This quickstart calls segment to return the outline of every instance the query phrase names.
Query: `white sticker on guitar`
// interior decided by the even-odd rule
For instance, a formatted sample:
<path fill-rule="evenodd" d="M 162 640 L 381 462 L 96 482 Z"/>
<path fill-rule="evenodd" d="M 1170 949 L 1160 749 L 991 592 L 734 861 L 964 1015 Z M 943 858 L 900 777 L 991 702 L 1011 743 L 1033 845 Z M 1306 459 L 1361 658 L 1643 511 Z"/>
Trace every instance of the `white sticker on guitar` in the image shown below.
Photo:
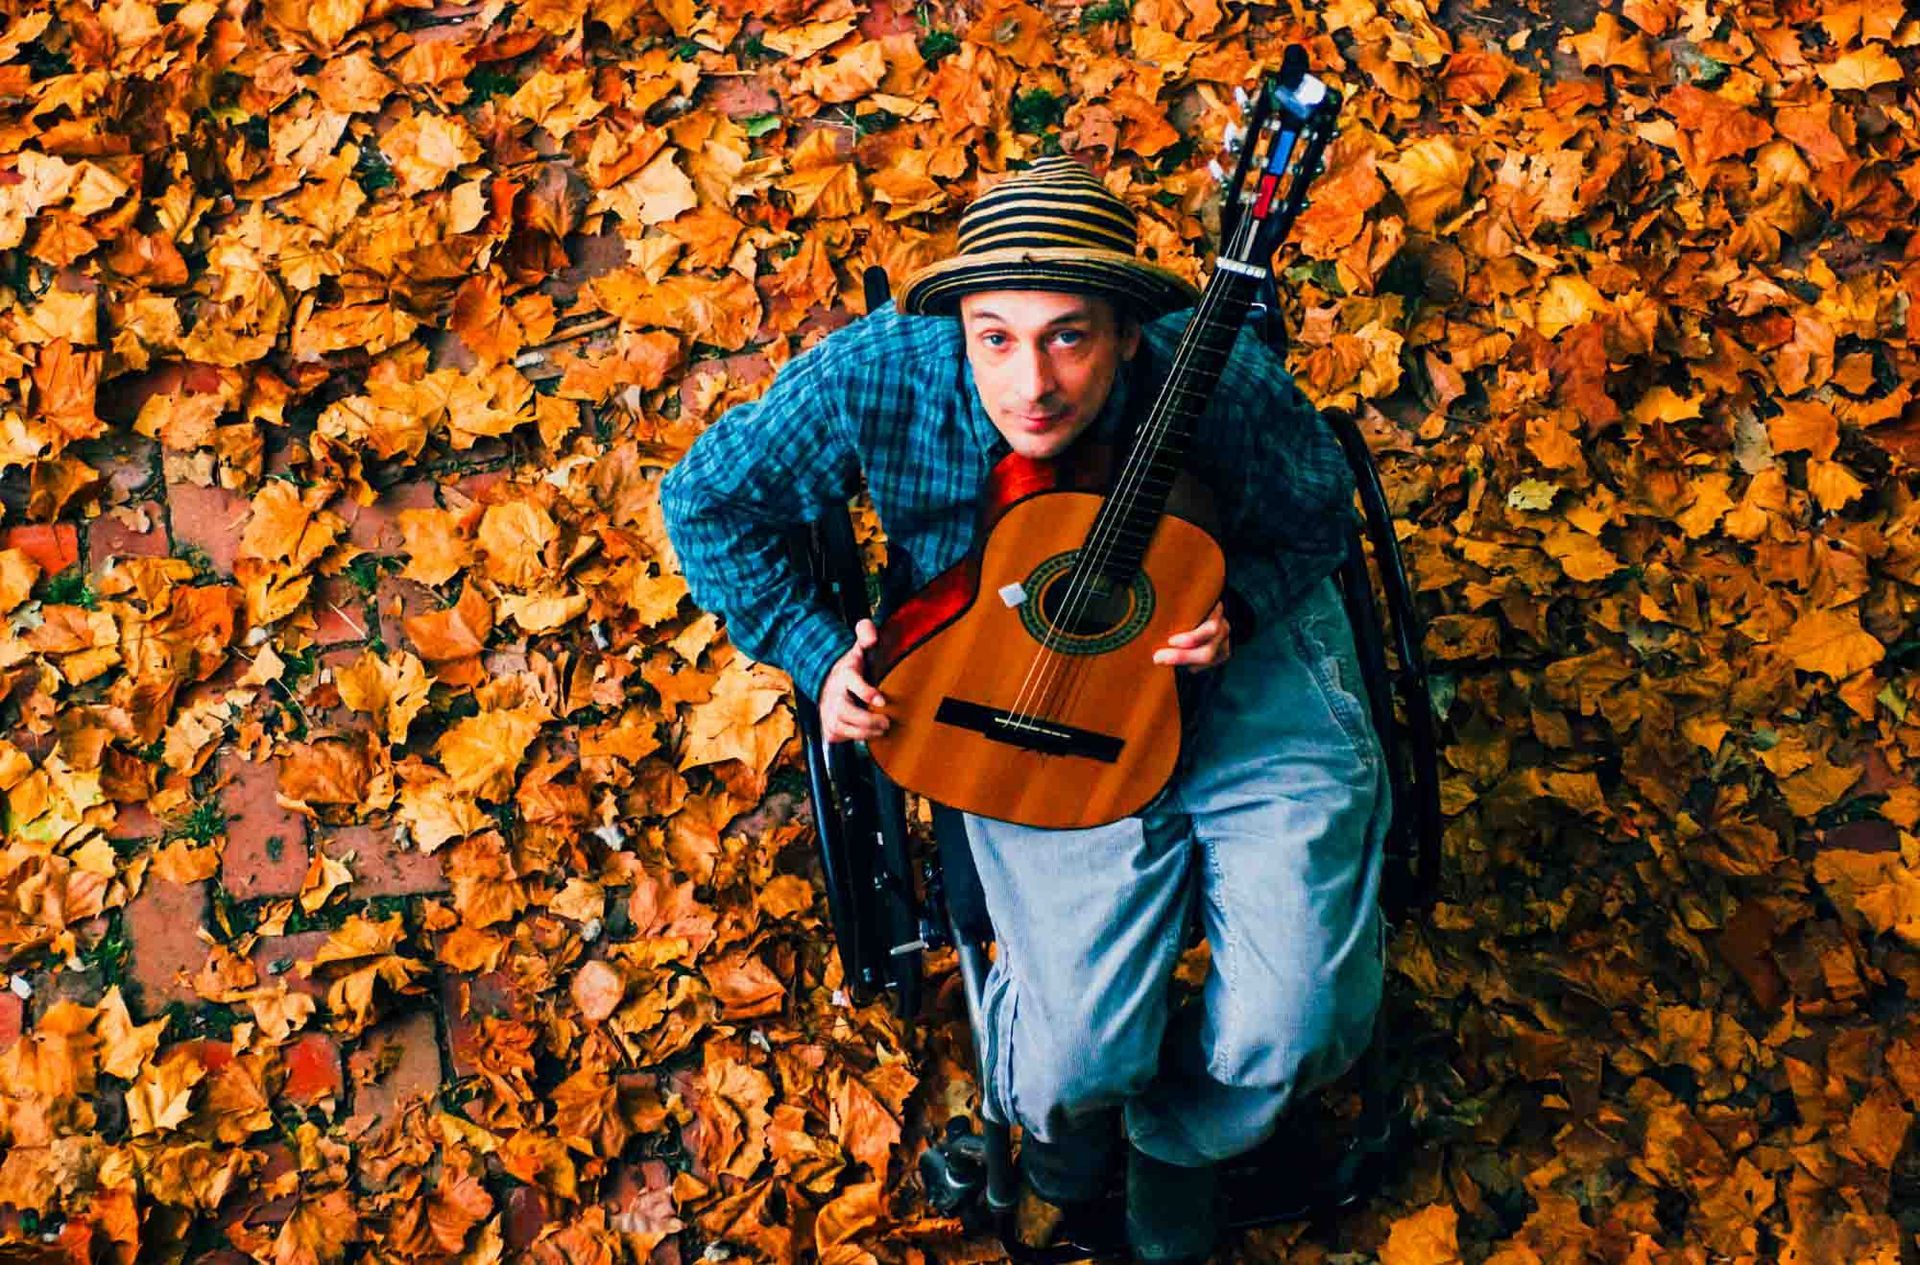
<path fill-rule="evenodd" d="M 1020 583 L 1016 582 L 1004 586 L 998 590 L 998 595 L 1007 607 L 1016 607 L 1025 601 L 1027 596 L 1026 592 Z"/>

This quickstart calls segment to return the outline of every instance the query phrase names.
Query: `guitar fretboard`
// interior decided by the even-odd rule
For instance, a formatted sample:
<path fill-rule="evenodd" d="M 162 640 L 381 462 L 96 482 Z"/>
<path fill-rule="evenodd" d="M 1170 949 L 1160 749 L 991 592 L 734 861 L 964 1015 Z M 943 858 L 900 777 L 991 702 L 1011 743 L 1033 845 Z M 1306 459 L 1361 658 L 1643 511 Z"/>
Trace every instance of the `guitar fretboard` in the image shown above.
<path fill-rule="evenodd" d="M 1132 448 L 1087 537 L 1081 561 L 1082 573 L 1095 581 L 1097 590 L 1128 584 L 1140 566 L 1179 470 L 1184 466 L 1197 422 L 1212 396 L 1256 292 L 1257 276 L 1221 268 L 1215 271 L 1176 348 L 1169 373 L 1135 435 Z"/>

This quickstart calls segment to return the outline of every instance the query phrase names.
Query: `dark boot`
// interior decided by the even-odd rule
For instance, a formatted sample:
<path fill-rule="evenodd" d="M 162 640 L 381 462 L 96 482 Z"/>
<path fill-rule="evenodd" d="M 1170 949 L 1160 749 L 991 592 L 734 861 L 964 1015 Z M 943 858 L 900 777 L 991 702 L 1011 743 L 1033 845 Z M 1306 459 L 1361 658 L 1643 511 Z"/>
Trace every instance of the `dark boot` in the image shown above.
<path fill-rule="evenodd" d="M 1128 1147 L 1126 1234 L 1135 1259 L 1146 1265 L 1196 1265 L 1207 1260 L 1217 1245 L 1221 1216 L 1217 1166 L 1191 1168 L 1164 1163 L 1132 1147 Z"/>
<path fill-rule="evenodd" d="M 1027 1247 L 1045 1247 L 1069 1241 L 1098 1254 L 1121 1246 L 1105 1197 L 1112 1180 L 1118 1149 L 1117 1122 L 1104 1121 L 1073 1136 L 1047 1143 L 1025 1136 L 1018 1152 L 1022 1194 L 1015 1211 L 1014 1235 Z"/>

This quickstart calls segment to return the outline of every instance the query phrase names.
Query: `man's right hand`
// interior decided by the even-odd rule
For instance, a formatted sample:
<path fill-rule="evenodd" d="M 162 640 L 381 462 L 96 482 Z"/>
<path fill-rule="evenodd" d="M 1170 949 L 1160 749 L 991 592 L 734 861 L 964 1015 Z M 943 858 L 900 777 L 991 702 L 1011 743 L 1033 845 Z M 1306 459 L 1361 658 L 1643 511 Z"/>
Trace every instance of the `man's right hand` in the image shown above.
<path fill-rule="evenodd" d="M 828 744 L 853 740 L 867 740 L 886 731 L 891 723 L 884 713 L 885 699 L 863 676 L 864 651 L 877 642 L 877 629 L 870 619 L 863 619 L 855 626 L 856 642 L 831 668 L 822 686 L 819 710 L 824 740 Z"/>

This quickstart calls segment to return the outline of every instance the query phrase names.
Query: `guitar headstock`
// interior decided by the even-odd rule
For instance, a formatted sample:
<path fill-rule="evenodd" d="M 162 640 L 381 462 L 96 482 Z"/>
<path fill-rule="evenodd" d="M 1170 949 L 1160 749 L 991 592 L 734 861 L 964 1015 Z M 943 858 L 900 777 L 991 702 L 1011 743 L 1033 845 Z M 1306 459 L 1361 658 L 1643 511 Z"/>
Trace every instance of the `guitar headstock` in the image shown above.
<path fill-rule="evenodd" d="M 1230 125 L 1223 143 L 1238 158 L 1227 189 L 1218 259 L 1265 270 L 1305 203 L 1307 186 L 1318 172 L 1323 151 L 1334 132 L 1341 95 L 1323 80 L 1308 72 L 1305 49 L 1293 44 L 1285 52 L 1280 70 L 1264 72 L 1253 97 L 1236 88 L 1236 97 L 1245 112 L 1251 106 L 1244 131 Z"/>

